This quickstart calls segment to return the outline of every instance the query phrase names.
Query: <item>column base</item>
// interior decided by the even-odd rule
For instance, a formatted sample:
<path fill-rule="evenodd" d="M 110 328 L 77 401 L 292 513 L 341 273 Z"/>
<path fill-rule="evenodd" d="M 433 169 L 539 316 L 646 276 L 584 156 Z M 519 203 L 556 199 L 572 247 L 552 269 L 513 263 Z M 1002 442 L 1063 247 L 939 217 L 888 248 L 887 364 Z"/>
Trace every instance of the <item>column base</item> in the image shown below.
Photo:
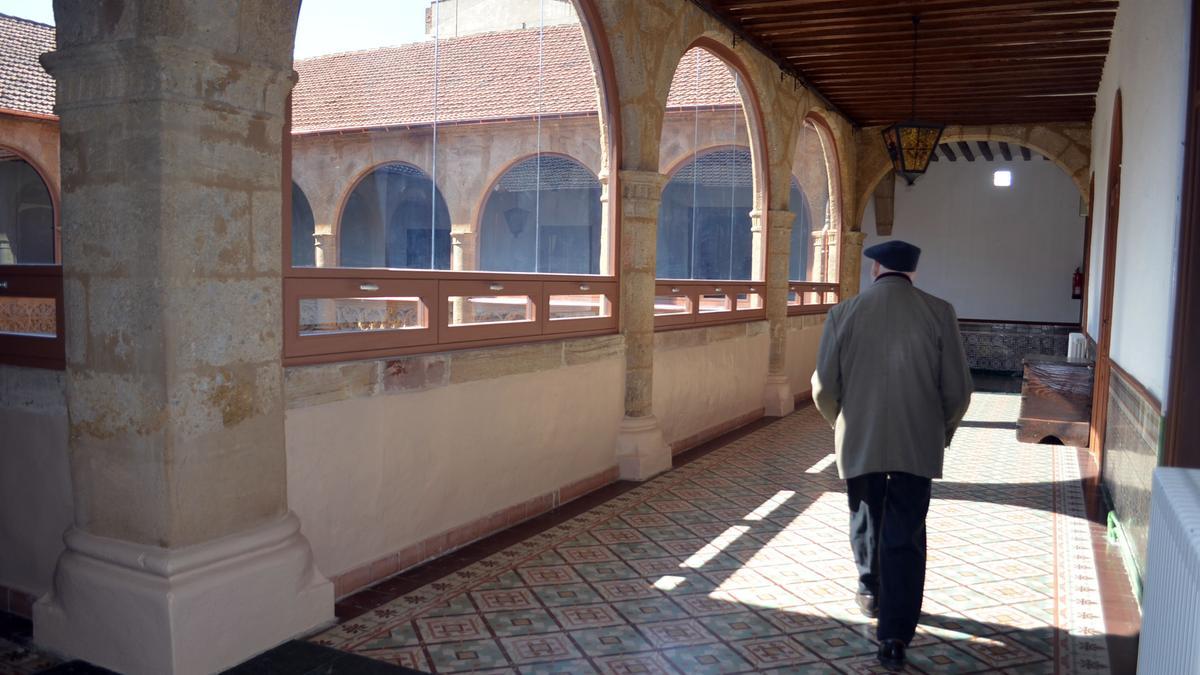
<path fill-rule="evenodd" d="M 66 549 L 58 561 L 52 590 L 36 602 L 33 613 L 34 639 L 38 645 L 124 673 L 210 673 L 231 667 L 286 640 L 334 620 L 334 586 L 315 569 L 309 542 L 300 532 L 299 518 L 290 513 L 273 523 L 214 541 L 173 550 L 100 537 L 72 528 L 65 536 Z"/>
<path fill-rule="evenodd" d="M 617 439 L 617 455 L 620 480 L 644 481 L 670 469 L 672 465 L 672 454 L 670 448 L 664 441 L 661 429 L 654 416 L 638 417 L 624 417 L 621 423 Z"/>
<path fill-rule="evenodd" d="M 767 376 L 764 393 L 764 415 L 768 417 L 782 417 L 792 413 L 795 409 L 795 397 L 791 390 L 790 379 L 785 375 Z"/>

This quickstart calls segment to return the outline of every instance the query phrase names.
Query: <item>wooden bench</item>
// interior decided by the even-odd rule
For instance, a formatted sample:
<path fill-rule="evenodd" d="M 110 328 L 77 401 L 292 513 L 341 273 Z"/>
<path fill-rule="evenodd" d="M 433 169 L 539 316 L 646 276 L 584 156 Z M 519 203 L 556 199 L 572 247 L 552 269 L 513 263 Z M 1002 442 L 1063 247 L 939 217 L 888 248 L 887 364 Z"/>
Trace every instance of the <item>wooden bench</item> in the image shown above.
<path fill-rule="evenodd" d="M 1024 377 L 1020 415 L 1017 425 L 1017 439 L 1027 443 L 1060 442 L 1065 446 L 1088 447 L 1090 442 L 1090 428 L 1094 374 L 1094 363 L 1086 360 L 1076 360 L 1055 356 L 1029 356 L 1024 359 Z"/>

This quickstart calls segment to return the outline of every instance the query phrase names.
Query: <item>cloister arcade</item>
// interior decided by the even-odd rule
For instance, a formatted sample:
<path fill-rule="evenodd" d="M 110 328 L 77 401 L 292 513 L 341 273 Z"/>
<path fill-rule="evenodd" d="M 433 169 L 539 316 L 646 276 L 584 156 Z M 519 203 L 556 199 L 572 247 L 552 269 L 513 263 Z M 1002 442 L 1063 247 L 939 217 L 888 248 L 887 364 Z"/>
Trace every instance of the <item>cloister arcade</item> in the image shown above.
<path fill-rule="evenodd" d="M 862 667 L 873 646 L 843 600 L 844 486 L 831 470 L 833 435 L 806 404 L 827 313 L 863 290 L 863 241 L 969 232 L 987 228 L 1029 241 L 969 253 L 1014 277 L 1043 259 L 1081 269 L 1080 297 L 1057 303 L 1070 317 L 958 316 L 1042 345 L 1080 331 L 1098 368 L 1089 449 L 1032 447 L 1012 439 L 1020 399 L 996 393 L 979 398 L 934 495 L 926 633 L 912 646 L 927 671 L 951 656 L 976 668 L 1119 672 L 1137 655 L 1141 589 L 1154 562 L 1149 508 L 1155 469 L 1196 466 L 1182 369 L 1194 360 L 1190 250 L 1197 210 L 1183 149 L 1197 153 L 1186 119 L 1190 2 L 1171 0 L 1140 14 L 1126 2 L 925 3 L 933 33 L 919 53 L 935 90 L 921 103 L 947 123 L 941 144 L 1042 156 L 1062 173 L 1049 188 L 997 196 L 1024 221 L 997 225 L 971 203 L 932 226 L 905 220 L 931 191 L 898 187 L 880 131 L 910 99 L 887 66 L 907 67 L 911 8 L 854 0 L 785 4 L 670 0 L 507 0 L 430 0 L 419 40 L 294 59 L 301 0 L 55 0 L 53 27 L 0 14 L 0 78 L 0 190 L 0 551 L 0 612 L 25 617 L 30 653 L 71 657 L 127 673 L 202 673 L 233 667 L 281 644 L 342 651 L 433 672 L 550 666 L 549 640 L 559 672 L 696 671 L 703 665 L 764 671 L 785 640 L 792 666 Z M 938 280 L 984 294 L 1057 295 L 1058 269 L 1008 283 L 972 280 L 986 264 Z M 992 64 L 991 29 L 1036 32 L 1003 64 Z M 1038 26 L 1060 21 L 1087 36 L 1054 45 Z M 1015 82 L 1034 62 L 1067 74 Z M 647 627 L 654 611 L 696 639 Z M 1106 544 L 1097 522 L 1109 516 L 1122 541 Z M 951 594 L 970 585 L 977 606 L 953 605 Z M 963 72 L 999 80 L 963 89 Z M 618 628 L 632 657 L 612 646 Z"/>

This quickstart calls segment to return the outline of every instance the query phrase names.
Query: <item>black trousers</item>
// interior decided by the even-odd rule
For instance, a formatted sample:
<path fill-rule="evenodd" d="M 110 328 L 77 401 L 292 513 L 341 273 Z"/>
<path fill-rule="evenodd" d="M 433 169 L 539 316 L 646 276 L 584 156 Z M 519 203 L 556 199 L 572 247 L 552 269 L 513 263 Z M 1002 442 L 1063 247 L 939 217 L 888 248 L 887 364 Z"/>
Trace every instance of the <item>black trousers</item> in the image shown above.
<path fill-rule="evenodd" d="M 846 480 L 849 500 L 851 545 L 859 572 L 859 591 L 875 595 L 879 602 L 877 639 L 898 639 L 906 644 L 913 638 L 920 614 L 923 598 L 926 560 L 926 532 L 925 521 L 931 497 L 931 479 L 910 474 L 895 472 L 866 474 Z"/>

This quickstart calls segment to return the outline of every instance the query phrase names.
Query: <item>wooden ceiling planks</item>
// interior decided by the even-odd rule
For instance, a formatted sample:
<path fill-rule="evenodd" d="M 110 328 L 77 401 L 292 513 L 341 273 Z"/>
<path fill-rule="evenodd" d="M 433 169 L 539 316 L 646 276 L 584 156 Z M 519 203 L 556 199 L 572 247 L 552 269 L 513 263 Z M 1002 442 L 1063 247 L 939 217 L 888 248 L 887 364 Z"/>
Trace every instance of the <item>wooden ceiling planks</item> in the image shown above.
<path fill-rule="evenodd" d="M 1119 2 L 1111 0 L 694 0 L 781 62 L 793 68 L 834 105 L 860 126 L 881 125 L 908 118 L 911 112 L 912 14 L 921 15 L 917 60 L 917 118 L 949 124 L 981 124 L 1090 121 Z"/>

